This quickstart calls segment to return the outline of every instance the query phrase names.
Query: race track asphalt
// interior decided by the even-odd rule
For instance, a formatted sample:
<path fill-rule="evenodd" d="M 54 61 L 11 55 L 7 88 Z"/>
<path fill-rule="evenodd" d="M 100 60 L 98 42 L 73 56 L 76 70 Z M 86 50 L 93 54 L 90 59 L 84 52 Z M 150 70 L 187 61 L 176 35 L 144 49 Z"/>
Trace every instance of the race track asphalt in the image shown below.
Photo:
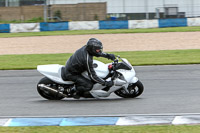
<path fill-rule="evenodd" d="M 102 116 L 114 115 L 149 114 L 168 114 L 191 113 L 200 113 L 200 65 L 166 65 L 164 66 L 136 66 L 135 68 L 138 78 L 143 82 L 145 89 L 144 93 L 137 98 L 133 99 L 128 99 L 120 98 L 114 94 L 109 97 L 105 99 L 82 99 L 78 100 L 70 99 L 66 99 L 59 101 L 51 101 L 43 99 L 37 92 L 36 87 L 37 83 L 43 76 L 35 70 L 0 70 L 0 117 L 18 117 L 22 116 L 33 117 L 42 117 L 75 116 L 98 115 Z"/>

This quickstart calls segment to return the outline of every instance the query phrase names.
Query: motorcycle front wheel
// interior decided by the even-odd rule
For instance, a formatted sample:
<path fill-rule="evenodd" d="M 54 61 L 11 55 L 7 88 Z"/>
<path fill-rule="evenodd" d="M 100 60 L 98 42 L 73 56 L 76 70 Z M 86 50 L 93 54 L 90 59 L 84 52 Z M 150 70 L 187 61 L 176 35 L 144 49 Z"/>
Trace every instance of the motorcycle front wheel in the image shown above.
<path fill-rule="evenodd" d="M 130 92 L 128 93 L 122 88 L 114 92 L 117 96 L 125 98 L 133 98 L 137 97 L 143 93 L 144 89 L 144 87 L 141 81 L 138 80 L 137 82 L 133 84 L 129 84 L 128 88 L 126 89 Z"/>
<path fill-rule="evenodd" d="M 64 97 L 60 95 L 44 89 L 38 86 L 39 84 L 43 84 L 56 90 L 58 89 L 58 84 L 57 84 L 51 80 L 46 77 L 43 78 L 39 81 L 37 86 L 37 90 L 40 95 L 41 96 L 46 99 L 51 100 L 60 100 L 64 98 Z"/>

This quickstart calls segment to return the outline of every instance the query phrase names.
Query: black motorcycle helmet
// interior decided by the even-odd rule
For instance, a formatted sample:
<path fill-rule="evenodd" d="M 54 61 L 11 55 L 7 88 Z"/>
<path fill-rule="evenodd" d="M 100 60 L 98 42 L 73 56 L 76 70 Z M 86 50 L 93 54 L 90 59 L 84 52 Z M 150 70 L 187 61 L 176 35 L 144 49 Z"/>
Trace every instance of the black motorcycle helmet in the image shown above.
<path fill-rule="evenodd" d="M 100 40 L 99 42 L 99 40 L 95 38 L 90 38 L 92 39 L 88 39 L 90 40 L 88 41 L 86 46 L 87 50 L 89 53 L 90 54 L 93 56 L 97 56 L 98 57 L 102 54 L 103 46 L 101 42 Z"/>

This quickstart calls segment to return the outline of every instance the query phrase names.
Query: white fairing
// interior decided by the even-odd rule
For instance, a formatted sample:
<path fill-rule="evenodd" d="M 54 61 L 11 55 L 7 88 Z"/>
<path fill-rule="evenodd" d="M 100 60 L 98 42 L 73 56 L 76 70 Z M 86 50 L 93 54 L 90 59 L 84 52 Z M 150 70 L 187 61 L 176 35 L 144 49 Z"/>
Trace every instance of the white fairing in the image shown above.
<path fill-rule="evenodd" d="M 93 60 L 93 66 L 97 66 L 95 67 L 94 68 L 94 69 L 98 77 L 103 78 L 105 78 L 109 73 L 108 66 L 110 63 L 109 64 L 105 64 L 99 61 L 95 60 Z M 83 76 L 87 78 L 89 78 L 88 75 L 87 71 L 86 71 L 82 73 Z"/>
<path fill-rule="evenodd" d="M 136 75 L 135 71 L 132 67 L 132 70 L 128 70 L 120 69 L 116 71 L 120 72 L 122 75 L 123 73 L 123 75 L 125 79 L 128 83 L 135 83 L 139 80 L 135 77 Z"/>
<path fill-rule="evenodd" d="M 94 69 L 98 77 L 104 78 L 109 74 L 108 65 L 110 64 L 105 64 L 99 61 L 95 60 L 94 59 L 93 64 L 97 64 L 97 67 L 95 68 Z"/>
<path fill-rule="evenodd" d="M 135 78 L 136 74 L 134 68 L 132 67 L 132 69 L 130 70 L 126 70 L 122 69 L 116 70 L 119 72 L 124 76 L 125 80 L 125 81 L 118 78 L 114 80 L 114 85 L 110 88 L 108 92 L 101 90 L 102 89 L 105 87 L 99 84 L 95 84 L 91 92 L 90 92 L 94 97 L 99 98 L 103 97 L 107 97 L 113 92 L 121 88 L 124 88 L 126 92 L 127 91 L 128 85 L 131 83 L 135 83 L 139 80 L 138 79 L 136 76 Z M 105 67 L 106 75 L 102 76 L 103 77 L 107 76 L 108 72 L 109 74 L 108 65 L 110 64 L 104 64 L 102 63 L 99 68 L 95 68 L 95 70 L 98 76 L 102 75 L 100 74 L 105 72 L 101 71 L 104 70 L 103 66 Z M 123 59 L 125 62 L 131 66 L 133 66 L 125 59 Z M 110 78 L 106 80 L 108 81 L 112 80 L 110 79 Z M 96 62 L 97 63 L 100 61 Z M 102 70 L 101 68 L 102 66 Z"/>
<path fill-rule="evenodd" d="M 62 80 L 61 73 L 61 69 L 63 66 L 64 65 L 55 64 L 51 64 L 49 65 L 39 65 L 37 66 L 37 70 L 42 74 L 49 78 L 50 79 L 58 83 L 63 84 L 73 84 L 73 82 L 71 81 L 66 81 Z"/>
<path fill-rule="evenodd" d="M 50 64 L 48 65 L 39 65 L 37 66 L 37 70 L 42 74 L 49 78 L 50 79 L 58 83 L 63 84 L 73 84 L 73 82 L 71 81 L 66 81 L 62 80 L 61 73 L 61 69 L 63 66 L 64 65 L 54 64 Z M 96 71 L 97 76 L 102 77 L 100 78 L 104 78 L 108 75 L 109 71 L 108 68 L 108 64 L 105 64 L 99 61 L 95 60 L 94 59 L 93 64 L 96 64 L 97 67 L 93 69 Z M 82 74 L 87 77 L 88 77 L 88 75 L 86 71 Z"/>
<path fill-rule="evenodd" d="M 108 90 L 110 91 L 106 91 L 100 90 L 107 87 L 97 83 L 95 85 L 94 83 L 93 89 L 89 92 L 96 98 L 107 97 L 113 92 L 121 88 L 125 88 L 123 89 L 127 90 L 128 85 L 132 83 L 136 83 L 138 80 L 138 78 L 134 76 L 136 75 L 135 71 L 132 66 L 132 69 L 130 70 L 126 70 L 122 69 L 116 70 L 123 75 L 124 79 L 125 80 L 121 79 L 118 78 L 114 80 L 114 85 Z M 73 82 L 71 81 L 63 81 L 61 75 L 61 69 L 63 66 L 64 65 L 55 64 L 51 64 L 49 65 L 39 65 L 38 64 L 37 69 L 39 72 L 55 82 L 59 83 L 60 84 L 73 84 Z M 104 78 L 109 74 L 108 65 L 110 64 L 105 64 L 99 61 L 95 60 L 93 62 L 94 69 L 98 77 L 103 78 Z M 87 71 L 86 71 L 82 73 L 83 76 L 89 79 Z M 131 66 L 129 62 L 125 59 L 122 60 Z M 112 78 L 108 78 L 107 81 L 110 81 L 111 79 Z"/>
<path fill-rule="evenodd" d="M 121 73 L 122 73 L 124 77 L 128 83 L 136 83 L 138 80 L 137 76 L 136 78 L 136 73 L 133 67 L 132 68 L 131 70 L 126 70 L 122 69 L 116 70 Z M 130 65 L 131 66 L 132 66 L 128 61 L 128 60 L 123 58 L 123 61 Z"/>

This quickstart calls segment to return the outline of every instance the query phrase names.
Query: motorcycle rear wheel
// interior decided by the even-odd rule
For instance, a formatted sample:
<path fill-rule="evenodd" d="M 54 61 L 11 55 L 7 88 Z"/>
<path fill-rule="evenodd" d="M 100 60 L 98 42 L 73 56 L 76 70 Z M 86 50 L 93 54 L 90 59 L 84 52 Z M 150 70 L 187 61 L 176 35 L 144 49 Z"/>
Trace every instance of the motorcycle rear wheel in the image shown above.
<path fill-rule="evenodd" d="M 125 98 L 133 98 L 137 97 L 143 93 L 144 89 L 144 87 L 141 81 L 138 80 L 136 83 L 132 84 L 129 85 L 127 89 L 128 89 L 129 93 L 128 93 L 122 88 L 114 92 L 117 96 Z"/>
<path fill-rule="evenodd" d="M 40 95 L 41 96 L 46 99 L 51 100 L 60 100 L 64 98 L 64 97 L 58 94 L 53 93 L 49 91 L 43 89 L 37 85 L 37 90 Z M 39 84 L 43 84 L 50 87 L 55 86 L 57 86 L 57 84 L 51 80 L 46 77 L 42 78 L 38 83 Z M 56 88 L 54 87 L 54 89 L 58 89 Z"/>

